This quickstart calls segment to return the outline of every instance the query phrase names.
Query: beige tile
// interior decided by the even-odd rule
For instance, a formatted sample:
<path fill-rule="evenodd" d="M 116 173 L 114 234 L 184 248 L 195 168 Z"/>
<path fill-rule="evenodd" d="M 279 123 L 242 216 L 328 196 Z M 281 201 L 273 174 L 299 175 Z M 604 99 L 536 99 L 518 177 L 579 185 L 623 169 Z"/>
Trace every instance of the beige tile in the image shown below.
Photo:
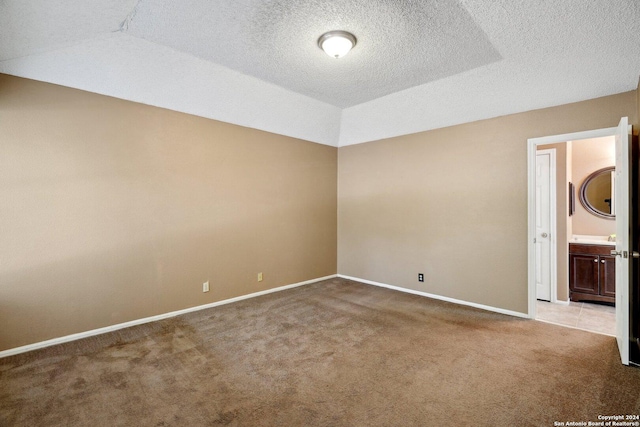
<path fill-rule="evenodd" d="M 552 303 L 544 301 L 537 301 L 537 310 L 539 314 L 554 313 L 572 313 L 579 314 L 583 304 L 581 303 L 576 303 L 572 302 L 568 305 Z"/>
<path fill-rule="evenodd" d="M 577 327 L 578 320 L 576 316 L 573 316 L 565 314 L 553 313 L 555 314 L 551 314 L 543 316 L 536 317 L 540 320 L 543 320 L 549 322 L 562 325 L 567 326 Z"/>
<path fill-rule="evenodd" d="M 579 313 L 582 307 L 582 303 L 570 303 L 570 305 L 559 304 L 542 301 L 538 301 L 537 304 L 538 311 L 542 313 Z"/>
<path fill-rule="evenodd" d="M 581 305 L 569 305 L 569 306 L 538 301 L 537 308 L 537 319 L 568 326 L 576 327 L 577 325 L 579 315 L 581 311 Z"/>
<path fill-rule="evenodd" d="M 590 310 L 599 312 L 610 313 L 615 315 L 615 307 L 613 306 L 601 304 L 584 303 L 583 306 L 583 310 Z"/>
<path fill-rule="evenodd" d="M 583 309 L 580 314 L 577 325 L 578 328 L 584 329 L 596 332 L 605 333 L 611 335 L 615 335 L 616 330 L 615 325 L 615 310 L 613 313 L 600 311 L 591 309 Z"/>
<path fill-rule="evenodd" d="M 589 331 L 611 335 L 615 335 L 615 307 L 605 305 L 577 302 L 572 302 L 568 305 L 556 304 L 544 301 L 537 301 L 537 319 L 561 325 L 575 327 Z"/>

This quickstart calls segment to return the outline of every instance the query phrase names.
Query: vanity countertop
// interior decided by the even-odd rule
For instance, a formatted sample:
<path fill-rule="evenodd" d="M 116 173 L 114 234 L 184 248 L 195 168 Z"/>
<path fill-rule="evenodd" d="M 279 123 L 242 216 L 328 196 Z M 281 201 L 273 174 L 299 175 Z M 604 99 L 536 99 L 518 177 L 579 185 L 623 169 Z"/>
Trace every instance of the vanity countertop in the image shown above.
<path fill-rule="evenodd" d="M 570 243 L 584 244 L 595 245 L 606 245 L 615 246 L 616 242 L 614 241 L 609 241 L 609 236 L 582 235 L 573 235 L 569 242 Z"/>

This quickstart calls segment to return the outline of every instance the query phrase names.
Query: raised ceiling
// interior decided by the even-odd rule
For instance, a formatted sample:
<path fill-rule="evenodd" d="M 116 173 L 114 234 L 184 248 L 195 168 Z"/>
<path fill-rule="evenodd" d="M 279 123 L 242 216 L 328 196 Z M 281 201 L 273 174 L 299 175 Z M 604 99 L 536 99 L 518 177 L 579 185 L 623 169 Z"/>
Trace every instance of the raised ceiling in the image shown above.
<path fill-rule="evenodd" d="M 139 3 L 134 18 L 127 26 L 127 33 L 219 64 L 244 74 L 250 75 L 341 108 L 353 106 L 394 92 L 453 75 L 499 60 L 500 56 L 466 10 L 455 0 L 426 1 L 388 0 L 320 1 L 246 0 L 239 2 L 219 2 L 215 8 L 210 6 L 211 0 L 190 0 L 179 2 L 172 0 Z M 357 35 L 357 48 L 341 60 L 328 59 L 315 42 L 324 32 L 341 29 Z"/>
<path fill-rule="evenodd" d="M 325 1 L 321 0 L 183 0 L 59 0 L 51 3 L 38 0 L 0 0 L 0 72 L 59 84 L 336 146 L 353 144 L 622 92 L 636 88 L 640 71 L 640 1 L 634 0 L 358 0 Z M 349 55 L 337 61 L 325 55 L 315 43 L 322 33 L 336 29 L 351 31 L 359 42 Z"/>

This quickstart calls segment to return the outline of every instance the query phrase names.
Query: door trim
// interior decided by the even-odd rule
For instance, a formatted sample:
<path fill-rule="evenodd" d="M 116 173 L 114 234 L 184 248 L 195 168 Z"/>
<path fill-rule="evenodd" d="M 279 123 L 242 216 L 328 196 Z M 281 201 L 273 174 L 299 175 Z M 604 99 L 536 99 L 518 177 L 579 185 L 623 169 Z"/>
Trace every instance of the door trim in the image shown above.
<path fill-rule="evenodd" d="M 615 136 L 617 131 L 617 127 L 608 128 L 534 138 L 527 139 L 528 167 L 528 239 L 527 243 L 528 255 L 528 316 L 531 320 L 536 318 L 536 305 L 535 260 L 535 248 L 534 244 L 535 232 L 535 184 L 536 156 L 537 146 L 549 144 L 562 143 L 569 141 L 604 137 Z"/>
<path fill-rule="evenodd" d="M 557 303 L 557 278 L 558 274 L 557 269 L 558 262 L 557 247 L 558 242 L 557 237 L 557 174 L 556 149 L 546 149 L 544 150 L 536 150 L 536 156 L 540 154 L 549 154 L 549 180 L 550 210 L 549 214 L 550 218 L 550 226 L 549 230 L 550 236 L 550 302 Z M 534 236 L 535 238 L 535 229 Z"/>

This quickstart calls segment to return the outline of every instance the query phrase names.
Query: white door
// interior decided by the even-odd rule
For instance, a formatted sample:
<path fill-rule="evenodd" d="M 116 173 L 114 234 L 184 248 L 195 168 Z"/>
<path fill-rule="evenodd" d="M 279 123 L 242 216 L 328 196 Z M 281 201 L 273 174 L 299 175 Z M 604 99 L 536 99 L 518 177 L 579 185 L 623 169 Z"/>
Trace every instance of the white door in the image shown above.
<path fill-rule="evenodd" d="M 535 214 L 536 232 L 535 240 L 536 274 L 536 295 L 537 299 L 551 301 L 551 209 L 553 201 L 551 199 L 551 188 L 552 150 L 539 150 L 536 154 L 535 202 L 536 210 Z"/>
<path fill-rule="evenodd" d="M 629 201 L 630 197 L 630 181 L 629 177 L 630 161 L 630 143 L 628 118 L 624 117 L 619 123 L 616 135 L 615 201 L 616 225 L 616 291 L 616 336 L 622 363 L 628 366 L 629 362 L 629 296 L 631 243 L 630 238 L 630 220 L 631 214 Z"/>

